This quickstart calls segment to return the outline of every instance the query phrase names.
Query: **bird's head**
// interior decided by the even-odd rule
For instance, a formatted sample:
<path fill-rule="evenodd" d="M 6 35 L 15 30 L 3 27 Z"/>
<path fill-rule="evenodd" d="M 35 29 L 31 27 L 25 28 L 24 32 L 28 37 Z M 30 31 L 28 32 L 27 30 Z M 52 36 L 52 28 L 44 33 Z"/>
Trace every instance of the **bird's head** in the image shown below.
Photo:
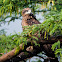
<path fill-rule="evenodd" d="M 30 8 L 24 8 L 22 11 L 22 16 L 24 16 L 28 14 L 32 13 Z"/>

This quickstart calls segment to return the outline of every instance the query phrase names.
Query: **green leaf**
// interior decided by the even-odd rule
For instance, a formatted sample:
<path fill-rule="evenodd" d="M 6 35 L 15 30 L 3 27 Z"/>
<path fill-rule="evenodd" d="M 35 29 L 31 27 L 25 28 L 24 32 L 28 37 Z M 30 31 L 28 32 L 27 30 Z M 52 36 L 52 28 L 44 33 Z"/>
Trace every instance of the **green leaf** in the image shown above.
<path fill-rule="evenodd" d="M 32 36 L 32 38 L 38 41 L 38 38 L 34 36 Z"/>

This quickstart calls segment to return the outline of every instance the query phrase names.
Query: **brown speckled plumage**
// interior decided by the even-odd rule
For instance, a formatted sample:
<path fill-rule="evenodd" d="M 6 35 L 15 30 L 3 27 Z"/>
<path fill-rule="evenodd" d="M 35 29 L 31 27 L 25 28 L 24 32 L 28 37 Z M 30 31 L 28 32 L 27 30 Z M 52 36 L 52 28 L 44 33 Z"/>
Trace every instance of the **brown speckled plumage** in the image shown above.
<path fill-rule="evenodd" d="M 31 10 L 30 8 L 25 8 L 24 10 L 23 8 L 22 14 L 23 18 L 22 19 L 22 27 L 25 26 L 27 26 L 35 24 L 40 24 L 40 23 L 31 12 L 30 14 L 25 14 L 26 11 Z"/>

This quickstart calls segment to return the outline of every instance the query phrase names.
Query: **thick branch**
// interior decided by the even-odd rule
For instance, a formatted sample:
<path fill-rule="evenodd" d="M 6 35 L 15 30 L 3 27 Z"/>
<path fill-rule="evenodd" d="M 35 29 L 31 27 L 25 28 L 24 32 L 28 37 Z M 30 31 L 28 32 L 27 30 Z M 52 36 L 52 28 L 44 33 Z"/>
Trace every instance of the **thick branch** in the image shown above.
<path fill-rule="evenodd" d="M 0 57 L 0 62 L 2 62 L 13 57 L 14 55 L 15 57 L 16 48 L 6 54 L 4 54 L 4 55 Z M 21 50 L 23 50 L 23 42 L 20 46 L 19 52 Z M 16 54 L 17 54 L 17 53 L 16 52 Z M 3 59 L 4 59 L 4 60 L 3 61 Z"/>

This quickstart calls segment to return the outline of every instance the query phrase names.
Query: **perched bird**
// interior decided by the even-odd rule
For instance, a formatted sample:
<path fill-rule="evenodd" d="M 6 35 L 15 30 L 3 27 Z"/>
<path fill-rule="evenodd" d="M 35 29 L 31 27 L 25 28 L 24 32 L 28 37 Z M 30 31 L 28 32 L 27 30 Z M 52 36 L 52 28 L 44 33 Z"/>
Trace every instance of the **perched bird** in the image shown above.
<path fill-rule="evenodd" d="M 40 24 L 40 23 L 32 13 L 31 9 L 29 8 L 24 8 L 22 12 L 22 17 L 23 15 L 22 22 L 22 27 L 26 26 L 30 26 L 34 24 Z M 50 54 L 51 55 L 53 55 L 53 52 L 50 51 L 52 51 L 51 48 L 51 44 L 46 44 L 48 45 L 44 44 L 42 48 L 45 49 L 43 50 Z M 32 50 L 33 52 L 33 46 L 29 46 L 26 50 L 31 52 Z M 38 41 L 42 40 L 42 39 L 44 35 L 43 35 L 41 31 L 40 36 L 40 37 Z M 37 31 L 34 35 L 34 36 L 38 38 L 38 33 Z M 41 37 L 42 37 L 42 38 L 41 39 Z M 49 53 L 49 52 L 50 52 L 51 53 Z"/>
<path fill-rule="evenodd" d="M 24 8 L 22 11 L 22 17 L 23 15 L 22 22 L 22 27 L 25 26 L 29 26 L 35 24 L 40 24 L 40 23 L 32 13 L 31 9 L 29 8 Z"/>
<path fill-rule="evenodd" d="M 24 8 L 22 11 L 22 17 L 23 15 L 22 21 L 22 25 L 23 30 L 25 29 L 23 27 L 26 26 L 30 26 L 34 24 L 40 24 L 40 23 L 33 14 L 30 8 Z M 26 50 L 31 52 L 33 50 L 33 46 L 29 46 Z M 34 34 L 37 35 L 37 33 Z"/>

